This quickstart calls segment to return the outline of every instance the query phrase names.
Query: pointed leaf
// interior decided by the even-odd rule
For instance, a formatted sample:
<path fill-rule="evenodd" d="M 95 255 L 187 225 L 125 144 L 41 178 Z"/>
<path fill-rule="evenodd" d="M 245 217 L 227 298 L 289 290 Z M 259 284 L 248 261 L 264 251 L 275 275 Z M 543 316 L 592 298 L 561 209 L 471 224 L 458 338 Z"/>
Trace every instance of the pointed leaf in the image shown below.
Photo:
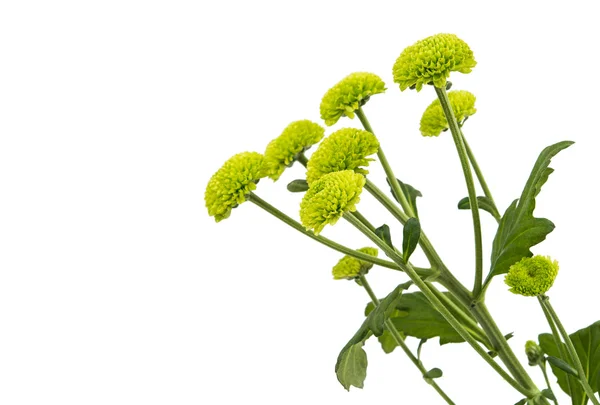
<path fill-rule="evenodd" d="M 500 221 L 501 217 L 496 207 L 492 201 L 488 197 L 484 196 L 478 196 L 477 198 L 478 204 L 478 208 L 488 212 L 496 219 Z M 458 208 L 462 210 L 470 210 L 470 202 L 469 197 L 464 197 L 466 198 L 461 199 L 458 204 Z"/>
<path fill-rule="evenodd" d="M 527 398 L 524 398 L 521 400 L 514 404 L 517 405 L 524 405 L 526 404 L 528 400 Z"/>
<path fill-rule="evenodd" d="M 417 197 L 421 197 L 422 196 L 421 192 L 417 190 L 412 186 L 397 179 L 399 185 L 406 199 L 413 211 L 416 217 L 418 218 L 418 214 L 416 201 Z M 389 179 L 386 178 L 386 180 L 391 189 L 392 195 L 397 202 L 400 202 L 399 199 L 391 186 Z"/>
<path fill-rule="evenodd" d="M 367 365 L 368 365 L 366 352 L 362 348 L 364 342 L 360 342 L 351 346 L 341 354 L 341 359 L 339 360 L 339 364 L 336 368 L 336 374 L 339 382 L 343 385 L 346 390 L 350 390 L 350 386 L 354 386 L 358 388 L 363 388 L 366 375 Z"/>
<path fill-rule="evenodd" d="M 433 308 L 425 296 L 420 292 L 403 294 L 398 301 L 396 308 L 406 314 L 403 316 L 391 318 L 393 324 L 406 335 L 415 337 L 421 339 L 427 339 L 436 337 L 440 337 L 440 344 L 464 342 L 464 340 L 437 310 Z M 457 301 L 450 293 L 445 293 L 450 300 Z"/>
<path fill-rule="evenodd" d="M 547 389 L 543 389 L 541 392 L 543 396 L 553 401 L 556 401 L 556 398 L 551 389 L 545 388 Z"/>
<path fill-rule="evenodd" d="M 401 296 L 403 291 L 410 287 L 413 282 L 408 282 L 399 285 L 387 296 L 380 301 L 379 305 L 372 310 L 368 315 L 366 321 L 368 327 L 376 336 L 380 336 L 383 334 L 385 327 L 385 322 L 392 314 L 396 310 L 396 306 Z"/>
<path fill-rule="evenodd" d="M 303 179 L 298 179 L 290 182 L 287 186 L 288 191 L 293 192 L 303 192 L 307 191 L 309 187 L 307 181 Z"/>
<path fill-rule="evenodd" d="M 403 241 L 402 245 L 404 262 L 407 263 L 410 257 L 418 245 L 419 240 L 421 232 L 420 224 L 417 218 L 410 218 L 405 224 L 403 230 Z"/>
<path fill-rule="evenodd" d="M 389 246 L 393 248 L 393 244 L 392 243 L 390 229 L 389 227 L 386 223 L 375 230 L 375 234 L 381 239 Z"/>
<path fill-rule="evenodd" d="M 485 285 L 495 276 L 507 272 L 510 266 L 524 257 L 532 257 L 531 247 L 543 241 L 554 228 L 554 224 L 546 218 L 534 218 L 535 199 L 553 169 L 548 167 L 552 158 L 559 152 L 574 143 L 570 141 L 563 141 L 545 148 L 541 153 L 537 160 L 519 199 L 513 201 L 502 217 L 493 242 L 491 260 L 491 268 L 484 284 Z"/>
<path fill-rule="evenodd" d="M 443 375 L 443 373 L 441 369 L 437 368 L 432 368 L 432 369 L 426 372 L 423 376 L 425 378 L 429 378 L 433 379 L 442 377 Z"/>
<path fill-rule="evenodd" d="M 577 371 L 570 365 L 561 359 L 553 356 L 548 356 L 547 359 L 550 364 L 573 376 L 577 377 L 578 375 Z"/>

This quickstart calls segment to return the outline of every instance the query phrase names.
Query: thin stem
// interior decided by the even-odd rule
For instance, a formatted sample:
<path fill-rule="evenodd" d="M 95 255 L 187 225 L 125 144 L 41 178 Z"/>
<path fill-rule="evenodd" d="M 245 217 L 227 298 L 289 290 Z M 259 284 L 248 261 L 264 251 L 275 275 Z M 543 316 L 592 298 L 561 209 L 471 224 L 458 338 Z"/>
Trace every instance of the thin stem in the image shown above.
<path fill-rule="evenodd" d="M 495 202 L 493 198 L 490 190 L 486 182 L 482 172 L 471 149 L 461 128 L 460 129 L 461 137 L 469 160 L 479 182 L 481 186 L 485 196 L 490 200 L 493 205 L 495 211 L 493 215 L 497 222 L 500 222 L 500 218 Z"/>
<path fill-rule="evenodd" d="M 432 305 L 450 324 L 465 341 L 470 344 L 477 353 L 504 379 L 514 388 L 521 393 L 529 398 L 535 397 L 540 391 L 533 388 L 525 388 L 516 381 L 501 367 L 490 356 L 469 333 L 444 305 L 440 301 L 415 271 L 409 263 L 404 263 L 403 259 L 389 246 L 382 240 L 365 226 L 355 217 L 350 213 L 346 213 L 344 217 L 376 244 L 380 248 L 395 262 L 400 266 L 415 284 L 424 294 Z"/>
<path fill-rule="evenodd" d="M 583 367 L 568 333 L 567 333 L 558 316 L 551 305 L 548 296 L 542 296 L 540 301 L 546 308 L 552 319 L 555 323 L 565 343 L 574 365 L 578 373 L 579 379 L 586 394 L 595 405 L 600 405 L 600 401 L 596 397 L 587 380 Z"/>
<path fill-rule="evenodd" d="M 254 193 L 251 192 L 246 195 L 246 199 L 252 202 L 293 228 L 307 236 L 319 242 L 324 245 L 344 254 L 354 257 L 358 259 L 388 268 L 396 270 L 400 270 L 400 267 L 396 264 L 346 247 L 320 235 L 316 235 L 312 232 L 307 230 L 299 223 L 263 200 Z M 432 274 L 429 272 L 422 275 Z"/>
<path fill-rule="evenodd" d="M 546 365 L 545 360 L 543 363 L 539 365 L 542 371 L 547 387 L 551 392 L 552 390 L 546 369 Z M 555 396 L 553 402 L 556 404 L 554 405 L 558 405 L 558 401 Z"/>
<path fill-rule="evenodd" d="M 302 152 L 298 154 L 297 153 L 296 160 L 300 163 L 305 167 L 307 166 L 308 160 L 306 156 L 305 156 L 303 152 Z"/>
<path fill-rule="evenodd" d="M 399 201 L 405 213 L 410 217 L 416 217 L 402 190 L 385 155 L 380 145 L 377 153 L 380 163 L 382 166 L 393 190 Z M 365 130 L 374 134 L 373 130 L 361 107 L 360 107 L 355 111 Z"/>
<path fill-rule="evenodd" d="M 373 232 L 377 231 L 376 230 L 376 228 L 361 214 L 357 211 L 355 211 L 354 215 L 355 215 L 357 219 L 358 219 L 364 224 Z"/>
<path fill-rule="evenodd" d="M 543 299 L 542 296 L 538 296 L 538 301 L 544 313 L 546 319 L 551 329 L 554 342 L 558 349 L 562 360 L 567 361 L 569 357 L 564 345 L 560 339 L 560 335 L 552 318 L 550 313 L 543 303 Z M 571 378 L 566 379 L 568 390 L 569 397 L 571 395 L 572 390 L 571 385 Z"/>
<path fill-rule="evenodd" d="M 424 378 L 427 370 L 422 363 L 410 350 L 404 341 L 404 340 L 390 319 L 386 319 L 385 324 L 387 330 L 389 331 L 397 345 L 401 348 L 414 365 L 419 369 Z M 365 289 L 370 297 L 374 305 L 377 306 L 380 304 L 379 300 L 368 283 L 364 275 L 360 275 L 359 277 L 361 284 Z M 455 405 L 455 404 L 449 397 L 437 384 L 434 379 L 428 379 L 429 383 L 448 404 Z"/>
<path fill-rule="evenodd" d="M 477 298 L 482 288 L 483 261 L 482 258 L 482 239 L 479 208 L 473 179 L 461 133 L 448 97 L 445 87 L 439 88 L 434 86 L 447 120 L 457 150 L 464 175 L 467 187 L 472 215 L 475 240 L 475 278 L 473 290 L 473 295 Z"/>

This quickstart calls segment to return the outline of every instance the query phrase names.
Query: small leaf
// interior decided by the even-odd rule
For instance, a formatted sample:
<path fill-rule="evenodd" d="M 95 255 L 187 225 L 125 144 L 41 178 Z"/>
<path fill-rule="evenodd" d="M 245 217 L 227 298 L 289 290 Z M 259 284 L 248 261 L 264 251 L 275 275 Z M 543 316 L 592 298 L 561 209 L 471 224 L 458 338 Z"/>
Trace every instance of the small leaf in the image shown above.
<path fill-rule="evenodd" d="M 514 404 L 517 405 L 524 405 L 526 404 L 528 400 L 527 398 L 524 398 L 521 400 Z"/>
<path fill-rule="evenodd" d="M 307 181 L 303 179 L 298 179 L 290 182 L 287 186 L 288 191 L 296 193 L 297 192 L 303 192 L 307 191 L 309 187 Z"/>
<path fill-rule="evenodd" d="M 360 342 L 351 346 L 341 354 L 341 359 L 339 360 L 339 364 L 336 368 L 336 374 L 339 382 L 343 385 L 345 389 L 349 391 L 351 385 L 359 388 L 363 388 L 366 377 L 366 372 L 368 363 L 366 353 L 362 347 L 364 342 Z"/>
<path fill-rule="evenodd" d="M 484 196 L 478 196 L 477 198 L 478 204 L 478 208 L 485 211 L 490 213 L 498 221 L 502 218 L 493 202 L 488 197 Z M 470 210 L 470 202 L 469 197 L 465 197 L 459 201 L 458 205 L 458 209 L 465 210 Z"/>
<path fill-rule="evenodd" d="M 403 230 L 403 258 L 405 263 L 407 263 L 410 257 L 418 245 L 419 240 L 421 232 L 420 224 L 417 218 L 410 218 L 405 224 Z"/>
<path fill-rule="evenodd" d="M 505 340 L 507 340 L 507 341 L 513 337 L 514 336 L 514 332 L 511 332 L 505 335 L 504 336 Z"/>
<path fill-rule="evenodd" d="M 556 401 L 556 398 L 551 389 L 545 388 L 547 389 L 543 389 L 541 392 L 543 396 L 553 401 Z"/>
<path fill-rule="evenodd" d="M 375 234 L 381 239 L 389 246 L 393 248 L 391 237 L 390 229 L 388 225 L 384 224 L 375 230 Z"/>
<path fill-rule="evenodd" d="M 492 245 L 491 269 L 484 283 L 485 287 L 493 277 L 507 272 L 510 266 L 524 257 L 530 257 L 534 254 L 529 249 L 543 241 L 554 228 L 554 224 L 546 218 L 534 218 L 533 213 L 535 206 L 535 198 L 553 170 L 549 166 L 551 160 L 557 153 L 573 144 L 571 141 L 563 141 L 547 147 L 542 151 L 537 160 L 520 197 L 513 201 L 502 217 Z"/>
<path fill-rule="evenodd" d="M 391 353 L 398 345 L 395 339 L 392 335 L 388 330 L 385 330 L 382 335 L 378 337 L 378 340 L 381 345 L 383 351 L 387 354 Z"/>
<path fill-rule="evenodd" d="M 417 197 L 421 197 L 422 196 L 421 192 L 417 190 L 412 186 L 397 179 L 399 186 L 405 197 L 405 198 L 412 209 L 416 217 L 418 218 L 418 214 L 416 202 Z M 389 179 L 386 178 L 386 180 L 391 189 L 392 195 L 397 202 L 400 202 L 399 199 L 391 186 Z"/>
<path fill-rule="evenodd" d="M 553 356 L 548 356 L 547 358 L 549 363 L 553 366 L 557 367 L 563 371 L 576 377 L 578 376 L 578 374 L 576 370 L 570 365 L 561 359 Z"/>
<path fill-rule="evenodd" d="M 391 314 L 396 310 L 396 305 L 402 294 L 402 292 L 410 286 L 413 282 L 409 282 L 398 285 L 390 294 L 380 301 L 379 305 L 372 310 L 368 315 L 366 321 L 367 325 L 375 336 L 380 336 L 383 334 L 385 327 L 385 321 L 390 318 Z"/>
<path fill-rule="evenodd" d="M 443 373 L 441 369 L 437 368 L 432 368 L 432 369 L 426 372 L 423 376 L 425 378 L 429 378 L 433 379 L 442 377 L 443 375 Z"/>

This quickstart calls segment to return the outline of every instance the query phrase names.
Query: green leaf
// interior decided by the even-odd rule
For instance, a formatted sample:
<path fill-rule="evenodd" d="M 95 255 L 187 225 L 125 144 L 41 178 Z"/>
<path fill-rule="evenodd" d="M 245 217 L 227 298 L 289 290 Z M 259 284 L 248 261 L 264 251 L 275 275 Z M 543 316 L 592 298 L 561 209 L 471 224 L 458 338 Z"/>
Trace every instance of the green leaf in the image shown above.
<path fill-rule="evenodd" d="M 303 179 L 298 179 L 290 182 L 287 186 L 288 191 L 293 192 L 303 192 L 307 191 L 309 187 L 307 181 Z"/>
<path fill-rule="evenodd" d="M 403 230 L 403 241 L 402 245 L 403 251 L 403 258 L 405 263 L 407 263 L 410 257 L 418 245 L 419 240 L 421 232 L 421 229 L 419 221 L 417 218 L 409 218 L 405 224 Z"/>
<path fill-rule="evenodd" d="M 381 336 L 385 329 L 385 322 L 392 314 L 396 310 L 396 306 L 404 290 L 408 289 L 412 283 L 410 280 L 409 282 L 398 285 L 390 294 L 380 301 L 379 305 L 369 312 L 366 321 L 367 327 L 377 336 Z"/>
<path fill-rule="evenodd" d="M 559 358 L 554 356 L 547 356 L 547 359 L 550 364 L 573 376 L 577 377 L 578 375 L 577 371 L 570 365 L 566 362 Z"/>
<path fill-rule="evenodd" d="M 553 401 L 556 401 L 556 398 L 551 389 L 545 388 L 547 389 L 543 389 L 541 392 L 543 396 Z"/>
<path fill-rule="evenodd" d="M 578 357 L 582 364 L 589 384 L 594 392 L 598 392 L 600 385 L 600 320 L 593 324 L 572 334 L 569 335 L 574 346 Z M 574 402 L 582 405 L 585 394 L 581 385 L 577 377 L 569 376 L 563 369 L 552 363 L 551 356 L 556 358 L 560 356 L 560 352 L 551 334 L 541 334 L 539 337 L 539 343 L 543 351 L 548 355 L 548 359 L 552 366 L 553 372 L 557 378 L 559 385 L 564 392 L 571 396 Z M 565 351 L 566 353 L 566 345 L 562 344 Z"/>
<path fill-rule="evenodd" d="M 418 218 L 418 214 L 416 201 L 417 197 L 421 197 L 422 196 L 421 192 L 417 190 L 412 186 L 397 179 L 399 186 L 405 197 L 409 205 L 412 209 L 416 217 Z M 386 178 L 386 180 L 391 189 L 391 193 L 396 201 L 399 202 L 399 199 L 391 186 L 389 179 Z"/>
<path fill-rule="evenodd" d="M 464 340 L 437 310 L 433 308 L 423 293 L 419 292 L 403 294 L 399 299 L 396 308 L 405 314 L 403 316 L 391 318 L 392 323 L 407 336 L 412 336 L 421 339 L 427 339 L 439 337 L 440 344 L 464 342 Z M 450 299 L 456 303 L 456 299 L 449 293 L 444 293 Z"/>
<path fill-rule="evenodd" d="M 387 330 L 385 330 L 382 335 L 378 337 L 378 340 L 384 352 L 387 354 L 391 353 L 398 345 L 395 340 L 391 333 Z M 403 335 L 402 333 L 399 334 Z"/>
<path fill-rule="evenodd" d="M 381 239 L 389 246 L 393 248 L 393 244 L 392 243 L 390 229 L 389 227 L 386 223 L 375 230 L 375 234 Z"/>
<path fill-rule="evenodd" d="M 495 219 L 500 220 L 501 216 L 498 211 L 494 203 L 488 197 L 484 196 L 478 196 L 477 198 L 478 204 L 478 208 L 485 211 L 489 212 Z M 469 197 L 465 197 L 459 201 L 458 205 L 458 209 L 465 210 L 470 210 L 470 202 Z"/>
<path fill-rule="evenodd" d="M 549 166 L 551 160 L 557 153 L 574 143 L 570 141 L 563 141 L 545 148 L 539 156 L 519 199 L 514 200 L 502 217 L 492 245 L 491 268 L 484 284 L 485 285 L 495 276 L 507 272 L 510 266 L 524 257 L 532 257 L 531 247 L 543 241 L 554 228 L 554 224 L 550 220 L 543 218 L 534 218 L 533 213 L 535 206 L 535 198 L 553 170 Z"/>
<path fill-rule="evenodd" d="M 524 398 L 521 400 L 514 404 L 517 405 L 524 405 L 526 404 L 528 400 L 527 398 Z"/>
<path fill-rule="evenodd" d="M 432 369 L 426 372 L 423 376 L 424 378 L 428 378 L 432 379 L 439 378 L 443 376 L 443 373 L 441 369 L 437 368 L 432 368 Z"/>
<path fill-rule="evenodd" d="M 366 353 L 362 347 L 364 343 L 360 341 L 359 343 L 351 345 L 347 350 L 343 351 L 336 367 L 336 374 L 339 382 L 343 385 L 345 389 L 349 391 L 351 385 L 359 388 L 363 388 L 366 377 L 366 372 L 368 363 Z"/>

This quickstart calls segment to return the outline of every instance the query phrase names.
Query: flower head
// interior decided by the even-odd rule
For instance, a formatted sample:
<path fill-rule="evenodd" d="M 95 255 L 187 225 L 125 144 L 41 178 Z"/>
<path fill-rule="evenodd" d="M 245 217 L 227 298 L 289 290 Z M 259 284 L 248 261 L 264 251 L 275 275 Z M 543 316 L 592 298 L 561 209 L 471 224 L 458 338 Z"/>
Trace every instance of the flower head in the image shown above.
<path fill-rule="evenodd" d="M 308 120 L 303 120 L 290 123 L 283 131 L 280 136 L 271 141 L 267 146 L 264 155 L 271 172 L 270 176 L 274 181 L 278 179 L 284 171 L 286 167 L 290 167 L 300 154 L 307 150 L 314 144 L 318 143 L 323 137 L 325 132 L 324 128 L 317 124 Z"/>
<path fill-rule="evenodd" d="M 373 263 L 368 262 L 346 255 L 332 268 L 332 273 L 335 280 L 346 279 L 350 280 L 362 275 L 367 274 L 369 270 L 373 267 Z M 357 251 L 376 257 L 378 256 L 378 249 L 370 247 L 366 247 L 357 250 Z"/>
<path fill-rule="evenodd" d="M 326 92 L 322 99 L 320 106 L 321 117 L 328 126 L 334 125 L 342 116 L 347 116 L 354 119 L 354 112 L 368 101 L 369 97 L 375 94 L 382 93 L 386 90 L 385 84 L 380 77 L 374 74 L 365 72 L 357 72 L 347 76 Z"/>
<path fill-rule="evenodd" d="M 300 206 L 300 218 L 302 223 L 306 229 L 313 229 L 314 233 L 318 235 L 327 224 L 335 224 L 344 213 L 349 211 L 352 212 L 356 210 L 356 205 L 359 201 L 362 190 L 365 183 L 365 179 L 363 175 L 354 172 L 349 170 L 330 173 L 325 175 L 313 183 L 305 194 Z"/>
<path fill-rule="evenodd" d="M 369 172 L 360 166 L 368 166 L 369 162 L 374 160 L 366 157 L 378 152 L 379 146 L 379 142 L 375 136 L 371 133 L 366 131 L 353 128 L 343 128 L 333 133 L 322 142 L 319 147 L 313 154 L 307 164 L 307 181 L 309 185 L 324 175 L 328 173 L 345 170 L 352 170 L 358 173 L 366 174 Z"/>
<path fill-rule="evenodd" d="M 245 195 L 256 188 L 256 183 L 268 174 L 263 155 L 255 152 L 243 152 L 232 157 L 224 163 L 222 167 L 211 177 L 206 188 L 205 195 L 205 202 L 209 215 L 215 217 L 216 223 L 229 217 L 231 210 L 240 204 L 245 201 Z"/>
<path fill-rule="evenodd" d="M 420 131 L 423 136 L 438 136 L 444 130 L 448 129 L 448 123 L 438 98 L 429 105 L 423 114 L 420 123 Z M 457 91 L 452 91 L 448 92 L 448 97 L 456 118 L 459 123 L 476 112 L 475 103 L 476 98 L 472 93 L 462 90 Z"/>
<path fill-rule="evenodd" d="M 414 86 L 419 92 L 424 84 L 432 84 L 439 88 L 444 87 L 451 71 L 457 71 L 463 73 L 469 73 L 476 64 L 472 51 L 466 43 L 453 34 L 438 34 L 419 41 L 403 50 L 393 66 L 393 72 L 394 82 L 399 83 L 401 91 Z"/>
<path fill-rule="evenodd" d="M 527 296 L 537 296 L 543 294 L 548 291 L 553 284 L 559 270 L 558 262 L 545 256 L 536 255 L 536 256 L 525 258 L 511 266 L 505 278 L 505 283 L 510 287 L 510 291 L 516 294 Z"/>
<path fill-rule="evenodd" d="M 543 364 L 544 360 L 544 353 L 540 346 L 534 341 L 528 340 L 525 345 L 525 350 L 528 360 L 528 364 L 531 366 L 535 366 Z"/>

